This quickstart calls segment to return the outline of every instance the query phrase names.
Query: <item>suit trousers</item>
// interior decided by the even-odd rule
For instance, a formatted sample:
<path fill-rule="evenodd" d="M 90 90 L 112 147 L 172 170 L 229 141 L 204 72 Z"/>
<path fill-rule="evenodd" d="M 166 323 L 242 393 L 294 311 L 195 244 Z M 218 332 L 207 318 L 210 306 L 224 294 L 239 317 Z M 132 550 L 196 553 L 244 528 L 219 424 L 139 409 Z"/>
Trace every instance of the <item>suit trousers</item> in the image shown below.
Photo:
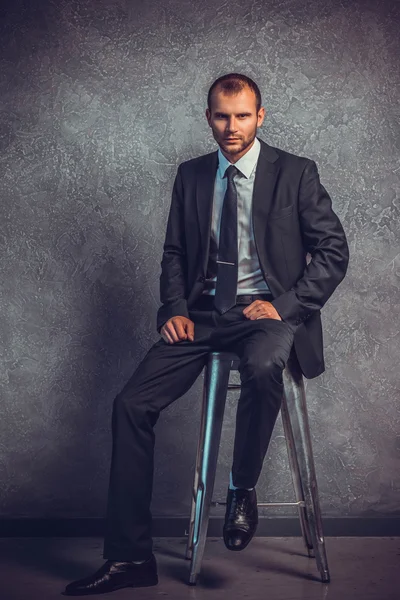
<path fill-rule="evenodd" d="M 195 322 L 194 341 L 181 341 L 170 345 L 161 338 L 152 346 L 127 383 L 114 400 L 112 419 L 112 451 L 103 557 L 110 560 L 139 560 L 148 558 L 153 550 L 151 533 L 152 517 L 150 510 L 153 482 L 155 434 L 154 429 L 161 411 L 188 391 L 203 369 L 211 351 L 227 350 L 238 353 L 241 391 L 237 406 L 232 469 L 233 484 L 238 487 L 250 488 L 256 486 L 271 436 L 281 405 L 283 390 L 282 373 L 293 345 L 294 329 L 286 322 L 269 318 L 249 319 L 243 314 L 244 305 L 237 305 L 221 316 L 216 310 L 190 310 L 189 317 Z"/>

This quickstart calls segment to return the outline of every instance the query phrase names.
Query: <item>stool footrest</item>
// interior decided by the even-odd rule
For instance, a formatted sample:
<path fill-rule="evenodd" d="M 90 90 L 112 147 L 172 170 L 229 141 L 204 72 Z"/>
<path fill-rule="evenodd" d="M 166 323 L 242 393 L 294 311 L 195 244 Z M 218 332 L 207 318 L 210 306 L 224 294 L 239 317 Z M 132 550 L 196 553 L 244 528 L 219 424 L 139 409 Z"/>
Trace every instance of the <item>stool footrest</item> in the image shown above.
<path fill-rule="evenodd" d="M 269 503 L 263 502 L 257 502 L 257 506 L 265 507 L 268 506 L 300 506 L 304 507 L 306 502 L 302 501 L 298 501 L 296 502 L 273 502 Z M 212 501 L 210 506 L 224 505 L 228 504 L 226 502 Z"/>

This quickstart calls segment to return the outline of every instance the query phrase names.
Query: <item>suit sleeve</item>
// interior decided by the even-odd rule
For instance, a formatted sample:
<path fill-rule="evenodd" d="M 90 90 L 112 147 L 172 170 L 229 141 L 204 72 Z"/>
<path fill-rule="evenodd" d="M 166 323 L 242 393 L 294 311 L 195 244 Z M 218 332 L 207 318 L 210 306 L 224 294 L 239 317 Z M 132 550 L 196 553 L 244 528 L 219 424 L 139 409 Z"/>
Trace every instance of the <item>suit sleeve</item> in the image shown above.
<path fill-rule="evenodd" d="M 274 306 L 283 320 L 294 326 L 298 326 L 315 312 L 322 308 L 346 274 L 349 260 L 349 250 L 344 230 L 339 219 L 333 210 L 330 197 L 320 181 L 317 167 L 314 161 L 309 160 L 306 164 L 300 182 L 298 204 L 299 216 L 304 248 L 312 256 L 311 260 L 306 267 L 302 276 L 291 289 L 272 301 Z"/>
<path fill-rule="evenodd" d="M 159 333 L 163 324 L 173 316 L 182 316 L 189 317 L 186 298 L 187 279 L 186 274 L 186 247 L 183 202 L 183 189 L 181 171 L 181 166 L 179 166 L 173 187 L 172 196 L 161 263 L 160 288 L 160 298 L 162 305 L 157 312 L 157 329 Z"/>

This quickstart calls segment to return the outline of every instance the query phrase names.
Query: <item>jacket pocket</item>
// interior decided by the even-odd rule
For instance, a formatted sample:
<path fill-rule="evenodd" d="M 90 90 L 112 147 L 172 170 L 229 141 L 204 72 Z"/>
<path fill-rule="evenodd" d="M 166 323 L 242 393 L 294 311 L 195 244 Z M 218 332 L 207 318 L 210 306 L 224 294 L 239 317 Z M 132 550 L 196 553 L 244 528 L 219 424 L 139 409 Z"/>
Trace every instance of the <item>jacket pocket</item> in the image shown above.
<path fill-rule="evenodd" d="M 293 213 L 293 205 L 290 205 L 271 212 L 270 213 L 268 218 L 271 220 L 274 219 L 277 219 L 288 216 Z"/>

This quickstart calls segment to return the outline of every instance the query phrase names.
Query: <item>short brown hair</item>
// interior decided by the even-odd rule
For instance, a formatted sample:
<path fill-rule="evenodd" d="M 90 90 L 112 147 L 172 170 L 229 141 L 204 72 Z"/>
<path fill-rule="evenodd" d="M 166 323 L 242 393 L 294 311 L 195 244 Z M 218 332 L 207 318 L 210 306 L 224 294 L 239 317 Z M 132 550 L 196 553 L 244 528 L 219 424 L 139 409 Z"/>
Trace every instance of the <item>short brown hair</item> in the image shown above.
<path fill-rule="evenodd" d="M 214 89 L 218 86 L 220 87 L 222 91 L 228 94 L 238 94 L 243 88 L 248 87 L 254 92 L 256 99 L 256 104 L 257 114 L 261 106 L 261 94 L 258 86 L 253 80 L 245 75 L 237 73 L 230 73 L 220 77 L 213 82 L 208 92 L 207 102 L 209 110 L 211 111 L 211 100 Z"/>

